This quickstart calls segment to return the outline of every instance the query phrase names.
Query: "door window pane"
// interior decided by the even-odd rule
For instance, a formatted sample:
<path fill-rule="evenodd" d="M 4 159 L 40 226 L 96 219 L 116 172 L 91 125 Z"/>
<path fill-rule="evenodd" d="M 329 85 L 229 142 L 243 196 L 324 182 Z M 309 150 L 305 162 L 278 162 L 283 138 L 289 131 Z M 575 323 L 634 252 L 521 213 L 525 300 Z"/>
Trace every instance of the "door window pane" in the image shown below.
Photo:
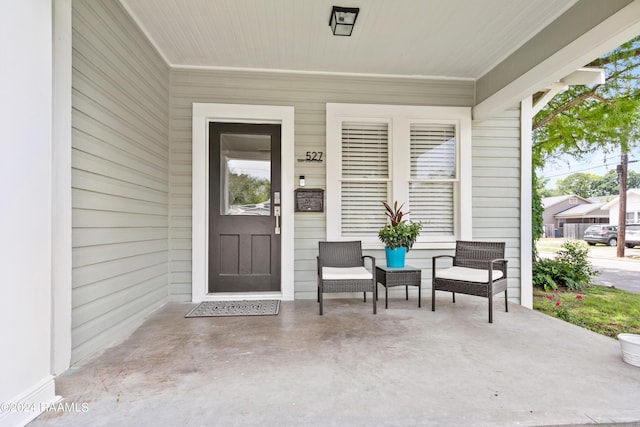
<path fill-rule="evenodd" d="M 269 135 L 242 134 L 227 133 L 229 134 L 221 134 L 220 142 L 221 156 L 220 179 L 221 215 L 270 215 L 271 209 L 271 139 Z"/>

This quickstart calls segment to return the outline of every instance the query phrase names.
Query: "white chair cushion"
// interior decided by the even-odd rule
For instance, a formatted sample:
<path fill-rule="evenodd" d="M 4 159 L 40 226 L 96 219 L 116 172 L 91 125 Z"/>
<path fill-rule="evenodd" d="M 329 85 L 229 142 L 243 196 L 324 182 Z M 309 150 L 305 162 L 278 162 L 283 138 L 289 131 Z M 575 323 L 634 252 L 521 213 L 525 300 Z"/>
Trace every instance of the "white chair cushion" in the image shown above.
<path fill-rule="evenodd" d="M 456 266 L 436 271 L 435 277 L 439 278 L 463 281 L 484 283 L 488 282 L 488 270 L 470 268 Z M 493 274 L 492 279 L 495 280 L 502 278 L 504 274 L 499 270 L 493 270 Z"/>
<path fill-rule="evenodd" d="M 358 267 L 346 267 L 342 268 L 336 267 L 322 267 L 322 276 L 323 280 L 345 280 L 372 279 L 372 273 L 368 271 L 365 267 L 360 266 Z"/>

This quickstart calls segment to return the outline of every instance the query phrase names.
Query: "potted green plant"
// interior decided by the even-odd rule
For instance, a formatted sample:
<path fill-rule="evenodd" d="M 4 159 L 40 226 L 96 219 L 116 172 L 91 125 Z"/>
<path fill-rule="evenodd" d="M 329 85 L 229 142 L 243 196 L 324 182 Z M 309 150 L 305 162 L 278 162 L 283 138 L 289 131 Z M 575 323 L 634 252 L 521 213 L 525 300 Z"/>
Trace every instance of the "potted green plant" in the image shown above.
<path fill-rule="evenodd" d="M 399 206 L 397 201 L 394 202 L 393 207 L 383 201 L 386 212 L 385 213 L 389 220 L 379 231 L 378 236 L 381 242 L 385 243 L 385 254 L 388 267 L 404 267 L 405 263 L 405 255 L 413 246 L 422 228 L 422 222 L 411 222 L 402 218 L 406 215 L 402 211 L 404 204 Z"/>

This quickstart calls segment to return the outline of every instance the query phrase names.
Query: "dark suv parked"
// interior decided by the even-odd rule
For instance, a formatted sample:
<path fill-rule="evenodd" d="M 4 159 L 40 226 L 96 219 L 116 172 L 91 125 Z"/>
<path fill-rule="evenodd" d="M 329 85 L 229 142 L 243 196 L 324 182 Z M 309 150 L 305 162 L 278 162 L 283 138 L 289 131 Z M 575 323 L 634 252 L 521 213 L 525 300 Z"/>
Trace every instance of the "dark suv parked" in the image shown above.
<path fill-rule="evenodd" d="M 601 224 L 593 225 L 588 227 L 585 231 L 583 239 L 590 245 L 594 245 L 597 243 L 601 243 L 605 244 L 609 246 L 617 246 L 617 236 L 618 238 L 617 229 L 617 225 Z"/>

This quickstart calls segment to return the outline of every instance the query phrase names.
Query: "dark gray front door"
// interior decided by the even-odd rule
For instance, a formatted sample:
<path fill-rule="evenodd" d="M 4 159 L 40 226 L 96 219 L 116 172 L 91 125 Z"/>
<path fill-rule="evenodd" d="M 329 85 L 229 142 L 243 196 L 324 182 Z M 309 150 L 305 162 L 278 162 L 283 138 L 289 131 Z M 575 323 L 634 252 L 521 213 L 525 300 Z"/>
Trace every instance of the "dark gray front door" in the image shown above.
<path fill-rule="evenodd" d="M 209 280 L 208 293 L 280 291 L 280 164 L 281 136 L 280 125 L 266 124 L 210 123 L 209 135 Z"/>

